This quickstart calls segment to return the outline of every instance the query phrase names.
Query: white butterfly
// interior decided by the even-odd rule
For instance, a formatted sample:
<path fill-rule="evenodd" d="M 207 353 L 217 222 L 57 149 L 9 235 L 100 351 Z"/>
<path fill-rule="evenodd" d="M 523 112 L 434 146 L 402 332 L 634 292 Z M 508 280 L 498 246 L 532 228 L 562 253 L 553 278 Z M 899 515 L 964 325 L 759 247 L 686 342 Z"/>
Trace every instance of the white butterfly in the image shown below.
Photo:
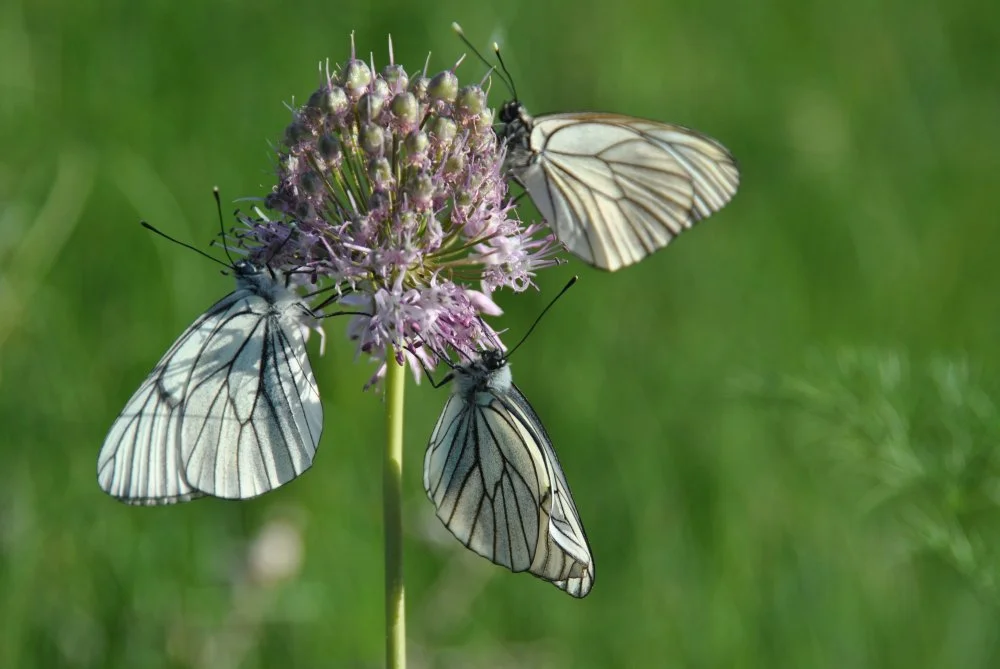
<path fill-rule="evenodd" d="M 232 265 L 237 289 L 215 304 L 177 339 L 125 406 L 108 433 L 98 458 L 98 482 L 104 491 L 126 503 L 148 505 L 181 502 L 205 495 L 231 499 L 248 499 L 283 485 L 311 467 L 322 430 L 322 406 L 305 347 L 305 325 L 312 312 L 289 286 L 289 275 L 241 259 Z"/>
<path fill-rule="evenodd" d="M 594 582 L 595 568 L 588 542 L 564 474 L 547 433 L 527 400 L 514 384 L 505 355 L 497 350 L 486 350 L 478 360 L 456 367 L 441 383 L 453 378 L 453 389 L 432 434 L 424 460 L 424 487 L 443 523 L 467 548 L 514 572 L 527 571 L 576 597 L 586 597 Z"/>
<path fill-rule="evenodd" d="M 728 150 L 711 138 L 681 126 L 607 113 L 562 113 L 531 117 L 516 99 L 503 105 L 499 117 L 504 126 L 498 134 L 507 141 L 506 173 L 524 188 L 559 240 L 577 257 L 598 268 L 613 271 L 640 261 L 701 220 L 722 208 L 736 194 L 740 174 Z"/>

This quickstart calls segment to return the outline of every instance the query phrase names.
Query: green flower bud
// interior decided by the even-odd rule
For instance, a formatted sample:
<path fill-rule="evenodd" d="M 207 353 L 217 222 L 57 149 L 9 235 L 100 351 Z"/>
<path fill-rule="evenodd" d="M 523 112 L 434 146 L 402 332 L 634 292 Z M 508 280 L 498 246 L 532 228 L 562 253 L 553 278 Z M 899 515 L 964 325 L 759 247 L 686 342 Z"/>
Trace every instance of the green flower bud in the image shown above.
<path fill-rule="evenodd" d="M 428 97 L 428 90 L 430 79 L 425 76 L 420 75 L 411 80 L 409 87 L 409 91 L 415 95 L 418 101 L 426 101 Z"/>
<path fill-rule="evenodd" d="M 285 143 L 290 146 L 294 145 L 311 137 L 311 132 L 303 120 L 298 118 L 286 127 L 285 136 Z"/>
<path fill-rule="evenodd" d="M 301 174 L 299 182 L 300 187 L 309 195 L 313 195 L 319 192 L 323 186 L 323 179 L 312 170 L 308 170 Z"/>
<path fill-rule="evenodd" d="M 376 125 L 366 125 L 361 130 L 359 137 L 361 147 L 366 154 L 373 156 L 378 156 L 382 155 L 384 146 L 385 134 L 382 128 Z"/>
<path fill-rule="evenodd" d="M 428 203 L 433 195 L 434 191 L 434 185 L 431 176 L 423 170 L 418 170 L 408 176 L 406 184 L 406 191 L 408 196 L 416 203 Z"/>
<path fill-rule="evenodd" d="M 458 88 L 458 80 L 456 75 L 450 71 L 443 71 L 434 76 L 429 82 L 427 90 L 428 97 L 432 100 L 438 100 L 448 102 L 453 102 L 457 96 Z"/>
<path fill-rule="evenodd" d="M 396 96 L 392 101 L 390 105 L 390 109 L 394 116 L 403 124 L 413 126 L 418 122 L 419 116 L 419 104 L 414 94 L 408 92 L 404 92 Z"/>
<path fill-rule="evenodd" d="M 388 160 L 383 157 L 379 157 L 372 160 L 369 166 L 369 177 L 373 185 L 382 189 L 389 187 L 393 180 L 391 166 Z"/>
<path fill-rule="evenodd" d="M 369 67 L 364 61 L 353 59 L 346 63 L 340 77 L 341 84 L 352 91 L 359 91 L 367 87 L 371 81 L 371 72 Z"/>
<path fill-rule="evenodd" d="M 422 131 L 415 131 L 408 134 L 404 141 L 404 146 L 407 152 L 411 157 L 423 154 L 426 152 L 429 145 L 429 140 L 426 133 Z"/>
<path fill-rule="evenodd" d="M 331 162 L 335 162 L 340 160 L 343 151 L 341 143 L 338 137 L 330 133 L 326 133 L 320 137 L 317 147 L 320 155 L 325 161 Z"/>
<path fill-rule="evenodd" d="M 408 76 L 404 69 L 399 65 L 394 64 L 386 66 L 383 70 L 382 76 L 389 86 L 391 91 L 405 91 L 409 82 Z"/>
<path fill-rule="evenodd" d="M 385 104 L 385 97 L 376 91 L 363 94 L 357 104 L 358 115 L 361 122 L 372 122 L 378 119 Z"/>
<path fill-rule="evenodd" d="M 470 117 L 481 113 L 488 108 L 486 94 L 478 85 L 463 86 L 458 92 L 455 103 L 457 113 Z"/>
<path fill-rule="evenodd" d="M 434 118 L 427 125 L 428 134 L 432 136 L 436 142 L 443 144 L 447 144 L 453 141 L 457 134 L 457 125 L 452 119 L 438 116 Z"/>

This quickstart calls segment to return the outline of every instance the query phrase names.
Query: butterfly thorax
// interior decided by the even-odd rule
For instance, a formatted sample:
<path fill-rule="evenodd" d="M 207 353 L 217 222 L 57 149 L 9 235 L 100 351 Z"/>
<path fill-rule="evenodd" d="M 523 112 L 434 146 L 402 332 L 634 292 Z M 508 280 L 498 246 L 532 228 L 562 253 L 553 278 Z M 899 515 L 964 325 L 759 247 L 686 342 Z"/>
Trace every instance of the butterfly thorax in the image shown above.
<path fill-rule="evenodd" d="M 298 301 L 298 297 L 286 287 L 286 281 L 283 273 L 264 266 L 259 266 L 248 260 L 239 260 L 232 266 L 239 290 L 246 290 L 264 299 L 270 306 L 278 311 L 282 311 L 293 303 Z"/>
<path fill-rule="evenodd" d="M 510 368 L 501 351 L 497 350 L 486 350 L 479 358 L 467 364 L 455 368 L 453 372 L 454 380 L 454 388 L 453 393 L 461 396 L 471 401 L 481 394 L 490 395 L 502 394 L 508 391 L 512 383 L 512 377 Z"/>
<path fill-rule="evenodd" d="M 506 102 L 502 107 L 499 116 L 499 120 L 503 125 L 498 133 L 500 140 L 506 143 L 507 152 L 504 169 L 514 171 L 524 167 L 530 163 L 534 153 L 530 147 L 530 137 L 534 120 L 517 99 Z"/>

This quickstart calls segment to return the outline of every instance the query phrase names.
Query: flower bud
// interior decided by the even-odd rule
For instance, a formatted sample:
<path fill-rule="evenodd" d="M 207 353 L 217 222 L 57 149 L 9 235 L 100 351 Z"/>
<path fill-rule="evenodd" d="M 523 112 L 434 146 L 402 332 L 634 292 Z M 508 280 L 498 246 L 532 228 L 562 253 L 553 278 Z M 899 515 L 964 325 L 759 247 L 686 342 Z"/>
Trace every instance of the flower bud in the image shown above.
<path fill-rule="evenodd" d="M 427 125 L 427 129 L 428 133 L 437 144 L 448 144 L 452 142 L 457 134 L 457 126 L 455 122 L 449 118 L 439 116 L 432 119 Z"/>
<path fill-rule="evenodd" d="M 378 228 L 372 219 L 382 218 L 390 208 L 391 204 L 391 196 L 383 189 L 376 189 L 369 197 L 368 205 L 369 215 L 366 219 L 366 227 L 363 228 L 365 235 L 370 235 Z"/>
<path fill-rule="evenodd" d="M 362 95 L 357 104 L 358 116 L 362 123 L 373 122 L 377 120 L 385 104 L 385 98 L 377 91 L 373 91 Z"/>
<path fill-rule="evenodd" d="M 348 100 L 346 94 L 343 89 L 337 86 L 325 86 L 315 91 L 310 97 L 306 105 L 306 109 L 320 115 L 325 114 L 339 115 L 345 112 L 348 107 Z"/>
<path fill-rule="evenodd" d="M 418 101 L 423 102 L 428 99 L 428 90 L 430 79 L 423 75 L 419 75 L 411 80 L 408 89 L 414 94 Z"/>
<path fill-rule="evenodd" d="M 347 94 L 344 89 L 337 86 L 333 86 L 327 91 L 323 99 L 323 103 L 325 106 L 325 111 L 336 116 L 340 116 L 347 112 L 349 106 L 349 102 Z"/>
<path fill-rule="evenodd" d="M 439 73 L 432 78 L 428 85 L 427 92 L 429 99 L 437 101 L 452 102 L 455 100 L 458 90 L 458 81 L 457 76 L 452 72 L 447 70 Z"/>
<path fill-rule="evenodd" d="M 427 151 L 429 144 L 429 140 L 426 133 L 422 131 L 415 131 L 408 134 L 404 141 L 404 146 L 411 160 L 424 155 Z"/>
<path fill-rule="evenodd" d="M 448 157 L 445 162 L 444 167 L 444 171 L 446 175 L 453 176 L 461 172 L 465 166 L 465 157 L 461 154 L 456 154 Z"/>
<path fill-rule="evenodd" d="M 405 211 L 397 217 L 397 223 L 401 231 L 405 234 L 411 234 L 417 231 L 419 225 L 419 221 L 416 215 L 413 212 Z"/>
<path fill-rule="evenodd" d="M 362 127 L 359 137 L 362 149 L 370 156 L 380 156 L 383 151 L 385 138 L 385 134 L 382 128 L 376 125 L 367 125 Z"/>
<path fill-rule="evenodd" d="M 319 154 L 325 161 L 333 163 L 339 162 L 341 158 L 343 150 L 339 138 L 332 134 L 326 133 L 320 137 L 317 146 Z"/>
<path fill-rule="evenodd" d="M 393 180 L 391 166 L 388 160 L 383 157 L 379 157 L 372 160 L 369 166 L 368 173 L 373 186 L 377 189 L 384 190 L 390 188 Z"/>
<path fill-rule="evenodd" d="M 383 100 L 387 99 L 392 96 L 392 91 L 388 83 L 383 79 L 379 77 L 374 80 L 372 87 L 374 92 L 378 94 Z"/>
<path fill-rule="evenodd" d="M 286 127 L 285 136 L 285 143 L 289 146 L 293 146 L 307 139 L 311 136 L 311 131 L 302 118 L 296 118 L 293 122 Z"/>
<path fill-rule="evenodd" d="M 309 195 L 313 195 L 319 192 L 323 186 L 323 179 L 312 170 L 307 170 L 302 173 L 299 180 L 299 184 L 303 191 Z"/>
<path fill-rule="evenodd" d="M 406 90 L 409 82 L 408 76 L 402 66 L 395 64 L 390 64 L 383 69 L 382 76 L 388 85 L 392 93 L 399 93 Z"/>
<path fill-rule="evenodd" d="M 431 176 L 422 169 L 408 175 L 406 182 L 406 193 L 414 204 L 418 206 L 425 206 L 429 205 L 434 192 L 434 185 Z"/>
<path fill-rule="evenodd" d="M 390 105 L 390 110 L 403 127 L 411 127 L 416 125 L 419 119 L 419 104 L 414 94 L 408 92 L 404 92 L 396 96 L 392 101 Z"/>
<path fill-rule="evenodd" d="M 472 117 L 471 125 L 475 129 L 477 133 L 486 134 L 486 131 L 492 128 L 494 118 L 492 110 L 487 108 Z M 492 132 L 488 134 L 492 136 Z"/>
<path fill-rule="evenodd" d="M 345 65 L 340 76 L 340 81 L 344 87 L 348 89 L 348 92 L 355 94 L 351 97 L 358 97 L 363 89 L 367 88 L 371 81 L 371 72 L 367 64 L 363 61 L 356 59 L 351 59 Z"/>
<path fill-rule="evenodd" d="M 301 199 L 297 203 L 292 214 L 300 221 L 307 221 L 313 219 L 315 216 L 315 210 L 312 204 L 308 200 Z"/>
<path fill-rule="evenodd" d="M 475 85 L 463 87 L 459 90 L 455 101 L 456 113 L 462 118 L 473 117 L 483 112 L 487 107 L 486 93 L 479 86 Z"/>

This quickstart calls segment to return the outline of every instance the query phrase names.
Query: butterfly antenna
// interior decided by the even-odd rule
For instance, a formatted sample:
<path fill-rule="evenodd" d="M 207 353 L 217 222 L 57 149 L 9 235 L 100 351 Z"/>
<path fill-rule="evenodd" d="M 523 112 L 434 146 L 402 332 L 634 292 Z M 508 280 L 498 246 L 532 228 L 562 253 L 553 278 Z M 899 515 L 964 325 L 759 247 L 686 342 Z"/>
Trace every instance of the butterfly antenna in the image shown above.
<path fill-rule="evenodd" d="M 141 225 L 152 232 L 170 241 L 195 252 L 207 258 L 212 261 L 224 266 L 224 267 L 231 268 L 231 266 L 218 259 L 191 245 L 168 235 L 152 225 L 145 221 L 140 221 Z"/>
<path fill-rule="evenodd" d="M 432 387 L 439 388 L 453 378 L 454 372 L 456 365 L 449 360 L 442 352 L 436 350 L 421 338 L 419 343 L 427 348 L 437 359 L 448 367 L 450 371 L 443 376 L 440 380 L 435 381 L 430 371 L 417 351 L 417 347 L 409 343 L 405 348 L 415 357 Z"/>
<path fill-rule="evenodd" d="M 222 246 L 226 255 L 230 262 L 230 267 L 234 266 L 235 262 L 229 252 L 228 245 L 226 242 L 226 233 L 224 225 L 219 188 L 216 185 L 213 189 L 213 194 L 217 207 L 217 214 L 220 226 Z"/>
<path fill-rule="evenodd" d="M 575 284 L 579 277 L 574 275 L 563 288 L 550 302 L 541 312 L 519 342 L 511 349 L 507 352 L 504 358 L 509 360 L 511 356 L 525 341 L 548 311 L 560 298 L 569 288 Z"/>
<path fill-rule="evenodd" d="M 289 242 L 294 234 L 299 230 L 297 223 L 293 221 L 288 224 L 288 233 L 284 239 L 278 244 L 265 262 L 265 264 L 269 267 L 271 262 L 273 261 Z"/>
<path fill-rule="evenodd" d="M 426 347 L 428 351 L 430 351 L 438 361 L 442 363 L 453 371 L 458 365 L 452 362 L 445 352 L 437 349 L 431 346 L 425 341 L 421 339 L 421 344 Z M 419 359 L 419 355 L 414 350 L 413 352 Z M 462 351 L 456 351 L 461 355 Z"/>
<path fill-rule="evenodd" d="M 478 319 L 485 337 L 493 349 L 500 350 L 505 349 L 499 338 L 497 333 L 491 328 L 487 324 L 481 315 L 477 315 L 477 319 Z M 470 357 L 469 362 L 473 361 Z"/>
<path fill-rule="evenodd" d="M 457 22 L 453 22 L 452 27 L 462 42 L 492 71 L 497 71 L 494 65 L 487 59 L 483 55 L 471 42 L 466 36 L 462 28 Z M 516 98 L 516 93 L 514 89 L 512 80 L 509 79 L 509 73 L 503 67 L 503 74 L 497 72 L 498 75 L 514 96 Z M 495 50 L 499 55 L 498 47 L 494 45 Z M 505 79 L 504 75 L 508 76 Z"/>
<path fill-rule="evenodd" d="M 498 62 L 502 71 L 505 76 L 501 79 L 508 85 L 515 100 L 519 99 L 516 92 L 516 88 L 514 84 L 513 78 L 505 64 L 501 56 L 499 45 L 494 42 L 492 46 Z"/>
<path fill-rule="evenodd" d="M 310 299 L 331 291 L 336 291 L 335 293 L 327 297 L 319 304 L 311 308 L 315 311 L 320 311 L 331 304 L 335 304 L 340 300 L 356 291 L 349 290 L 345 292 L 341 292 L 336 284 L 306 294 L 303 299 Z M 373 318 L 373 315 L 365 312 L 358 312 L 358 315 L 364 315 Z"/>

